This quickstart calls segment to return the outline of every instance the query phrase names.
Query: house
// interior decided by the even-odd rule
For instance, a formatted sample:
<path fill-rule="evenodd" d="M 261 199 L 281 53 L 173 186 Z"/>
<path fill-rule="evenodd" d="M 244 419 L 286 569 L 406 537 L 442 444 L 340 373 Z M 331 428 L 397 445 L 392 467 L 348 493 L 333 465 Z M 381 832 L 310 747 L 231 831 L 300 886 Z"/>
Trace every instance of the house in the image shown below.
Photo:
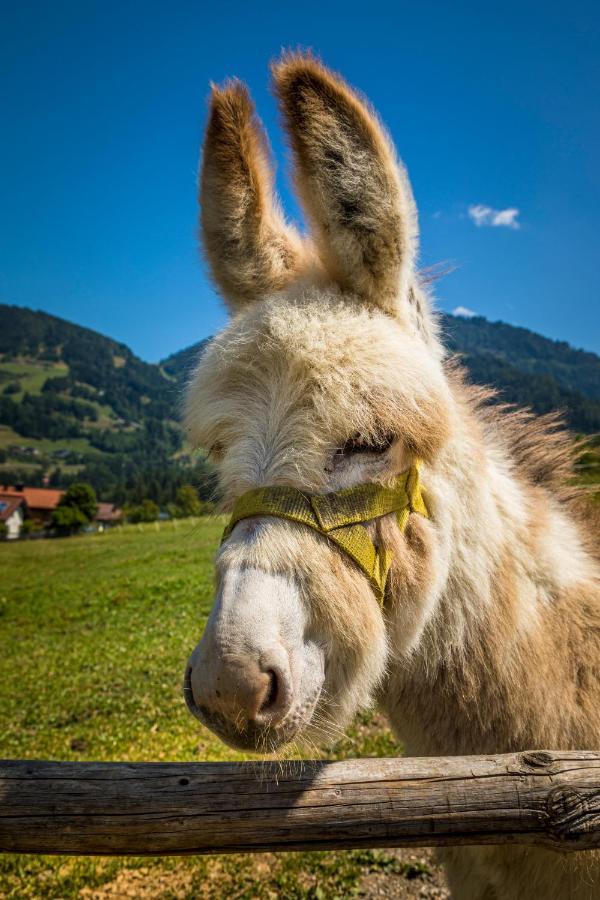
<path fill-rule="evenodd" d="M 31 487 L 17 485 L 16 487 L 0 488 L 0 521 L 5 522 L 9 528 L 9 537 L 14 538 L 19 537 L 25 517 L 32 519 L 37 526 L 42 528 L 49 525 L 52 515 L 63 495 L 64 491 L 56 489 Z M 118 524 L 122 521 L 122 510 L 108 502 L 98 502 L 95 519 L 99 531 Z"/>
<path fill-rule="evenodd" d="M 28 517 L 34 520 L 35 524 L 39 526 L 44 526 L 49 524 L 52 513 L 65 491 L 46 488 L 27 487 L 21 484 L 15 486 L 7 487 L 0 486 L 0 493 L 6 493 L 23 499 L 26 505 Z"/>
<path fill-rule="evenodd" d="M 27 511 L 26 503 L 23 497 L 17 492 L 5 491 L 0 491 L 0 522 L 4 524 L 7 528 L 6 539 L 15 539 L 19 537 Z"/>
<path fill-rule="evenodd" d="M 116 507 L 114 504 L 106 502 L 99 502 L 97 508 L 95 520 L 98 524 L 100 530 L 118 524 L 122 521 L 122 510 Z"/>
<path fill-rule="evenodd" d="M 50 523 L 52 513 L 57 506 L 65 491 L 54 489 L 46 488 L 24 487 L 20 491 L 27 505 L 31 518 L 39 525 L 46 525 Z"/>

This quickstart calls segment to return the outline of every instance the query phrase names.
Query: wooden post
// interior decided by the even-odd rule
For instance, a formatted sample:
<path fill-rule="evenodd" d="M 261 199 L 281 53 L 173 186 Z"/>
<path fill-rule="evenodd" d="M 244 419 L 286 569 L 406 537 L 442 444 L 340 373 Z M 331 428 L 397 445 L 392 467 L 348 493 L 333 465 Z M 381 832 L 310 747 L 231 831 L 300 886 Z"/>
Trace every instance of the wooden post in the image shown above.
<path fill-rule="evenodd" d="M 340 762 L 182 763 L 108 763 L 0 761 L 0 851 L 8 852 L 122 855 L 153 855 L 466 844 L 540 844 L 562 851 L 600 848 L 600 753 L 535 751 L 508 755 L 438 758 L 363 759 Z"/>

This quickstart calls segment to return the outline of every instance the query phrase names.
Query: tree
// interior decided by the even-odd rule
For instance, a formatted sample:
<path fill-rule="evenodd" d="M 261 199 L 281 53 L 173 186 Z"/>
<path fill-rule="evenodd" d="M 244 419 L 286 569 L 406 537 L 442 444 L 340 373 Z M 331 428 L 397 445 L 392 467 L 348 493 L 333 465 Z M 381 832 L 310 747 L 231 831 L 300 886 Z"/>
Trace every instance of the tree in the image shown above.
<path fill-rule="evenodd" d="M 96 495 L 90 484 L 83 482 L 75 482 L 69 486 L 61 498 L 57 507 L 52 514 L 52 524 L 59 534 L 74 534 L 95 518 L 97 507 Z"/>
<path fill-rule="evenodd" d="M 71 535 L 76 533 L 90 521 L 79 508 L 59 505 L 52 513 L 52 525 L 57 532 L 62 535 Z"/>
<path fill-rule="evenodd" d="M 190 484 L 180 486 L 176 493 L 176 500 L 172 511 L 174 516 L 183 518 L 188 517 L 199 516 L 202 512 L 202 504 L 199 498 L 197 490 Z"/>
<path fill-rule="evenodd" d="M 132 523 L 148 522 L 157 521 L 159 514 L 159 507 L 155 502 L 149 499 L 145 499 L 141 504 L 137 506 L 129 507 L 125 512 L 126 520 Z"/>

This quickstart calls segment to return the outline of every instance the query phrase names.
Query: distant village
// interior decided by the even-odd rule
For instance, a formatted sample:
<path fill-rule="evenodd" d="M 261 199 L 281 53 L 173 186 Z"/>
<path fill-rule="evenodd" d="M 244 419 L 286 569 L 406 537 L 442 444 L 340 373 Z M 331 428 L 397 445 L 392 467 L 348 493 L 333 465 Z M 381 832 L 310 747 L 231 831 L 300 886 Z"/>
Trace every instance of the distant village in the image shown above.
<path fill-rule="evenodd" d="M 0 540 L 9 541 L 26 538 L 62 537 L 80 533 L 101 532 L 123 523 L 137 524 L 155 522 L 159 520 L 193 518 L 214 513 L 214 502 L 201 499 L 197 488 L 191 484 L 182 484 L 176 489 L 174 502 L 170 502 L 161 507 L 153 499 L 147 498 L 135 505 L 126 505 L 122 508 L 111 502 L 99 501 L 93 488 L 88 482 L 72 482 L 65 490 L 52 488 L 46 483 L 39 487 L 17 483 L 13 485 L 0 485 Z"/>
<path fill-rule="evenodd" d="M 29 487 L 19 484 L 14 486 L 0 486 L 0 524 L 4 526 L 2 533 L 5 539 L 13 540 L 23 536 L 44 536 L 51 531 L 53 515 L 66 491 L 44 487 Z M 123 519 L 123 511 L 111 503 L 98 501 L 95 516 L 87 526 L 88 530 L 100 531 L 121 523 Z"/>

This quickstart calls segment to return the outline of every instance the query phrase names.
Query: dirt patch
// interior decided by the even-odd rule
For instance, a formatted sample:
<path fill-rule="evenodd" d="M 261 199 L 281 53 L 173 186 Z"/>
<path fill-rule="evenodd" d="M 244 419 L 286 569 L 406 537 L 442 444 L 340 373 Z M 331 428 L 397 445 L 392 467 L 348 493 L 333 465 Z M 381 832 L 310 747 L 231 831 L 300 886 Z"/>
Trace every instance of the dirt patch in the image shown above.
<path fill-rule="evenodd" d="M 448 900 L 450 894 L 443 869 L 436 861 L 432 851 L 424 849 L 412 850 L 404 849 L 386 851 L 386 855 L 395 858 L 400 864 L 400 871 L 371 872 L 363 876 L 360 884 L 361 896 L 373 900 L 377 898 L 393 898 L 393 900 Z"/>
<path fill-rule="evenodd" d="M 88 900 L 107 900 L 107 898 L 135 898 L 135 900 L 153 900 L 166 897 L 178 900 L 189 896 L 194 874 L 189 867 L 182 866 L 171 869 L 165 869 L 158 867 L 153 867 L 134 869 L 122 869 L 113 881 L 95 888 L 83 888 L 79 893 L 79 897 Z"/>
<path fill-rule="evenodd" d="M 219 900 L 223 897 L 244 900 L 285 900 L 290 897 L 325 900 L 344 897 L 351 883 L 347 879 L 347 858 L 328 859 L 327 872 L 295 869 L 282 878 L 281 871 L 287 855 L 260 854 L 252 858 L 239 856 L 237 864 L 234 859 L 211 858 L 196 864 L 187 861 L 175 862 L 168 867 L 157 865 L 121 869 L 113 880 L 95 888 L 85 887 L 79 893 L 81 900 L 127 900 Z M 357 896 L 372 900 L 387 898 L 398 900 L 448 900 L 449 894 L 442 868 L 435 861 L 432 851 L 403 849 L 378 852 L 372 865 L 365 864 L 363 874 L 353 881 L 348 896 Z"/>

